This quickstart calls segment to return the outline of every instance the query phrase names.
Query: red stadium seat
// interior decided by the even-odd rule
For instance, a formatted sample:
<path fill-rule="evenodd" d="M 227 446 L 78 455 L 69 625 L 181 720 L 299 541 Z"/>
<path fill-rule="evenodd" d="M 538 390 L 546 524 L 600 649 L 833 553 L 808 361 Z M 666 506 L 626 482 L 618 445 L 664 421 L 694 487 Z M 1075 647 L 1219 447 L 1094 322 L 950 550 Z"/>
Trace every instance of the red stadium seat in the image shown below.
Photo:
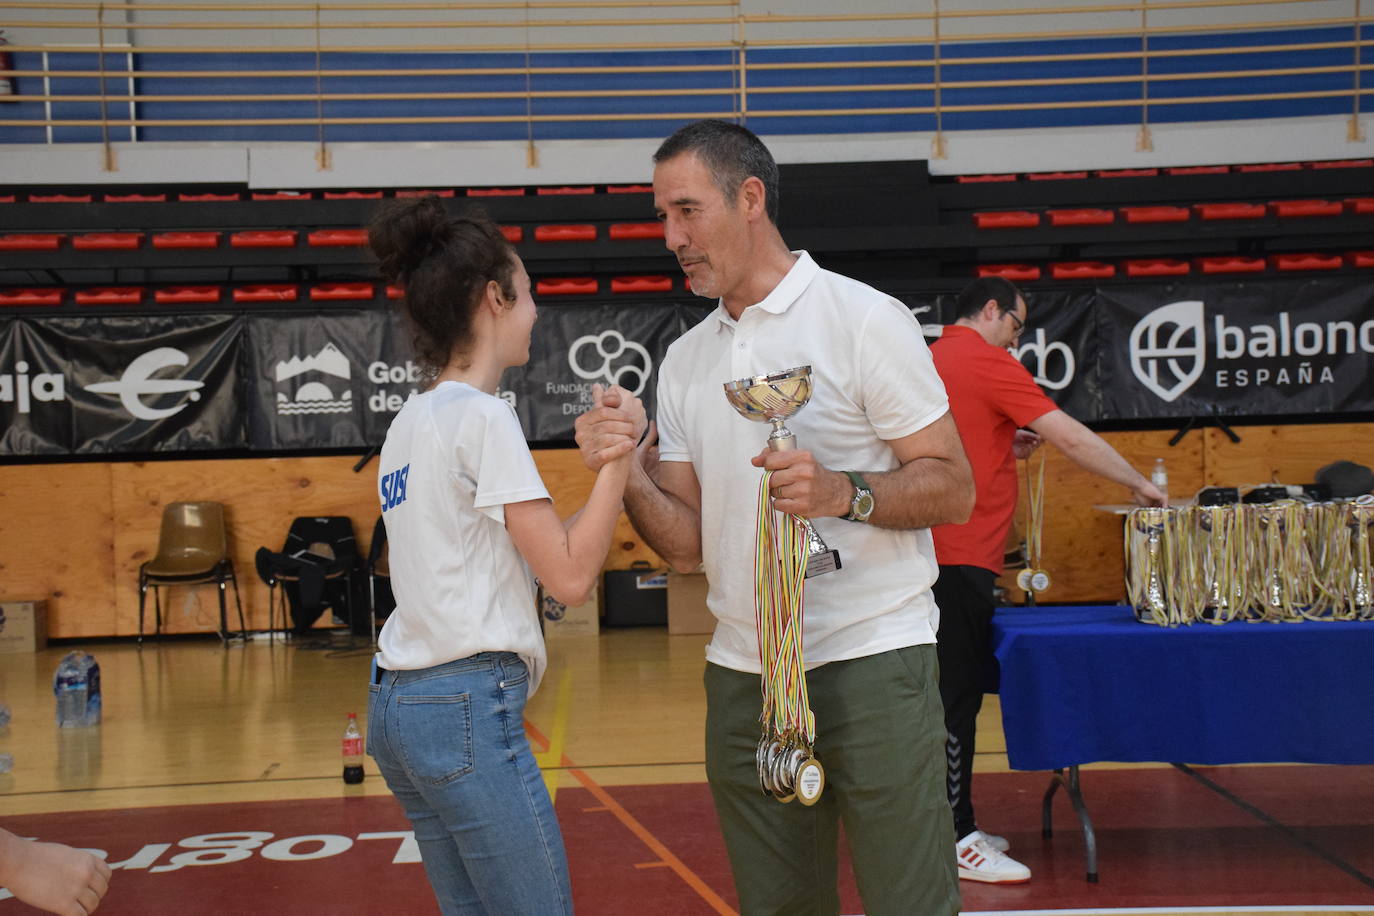
<path fill-rule="evenodd" d="M 374 200 L 383 198 L 383 192 L 379 191 L 325 191 L 322 196 L 326 200 Z"/>
<path fill-rule="evenodd" d="M 1166 173 L 1173 176 L 1207 175 L 1224 174 L 1228 174 L 1230 170 L 1228 166 L 1222 165 L 1212 166 L 1170 167 L 1165 169 Z"/>
<path fill-rule="evenodd" d="M 664 239 L 664 228 L 662 223 L 654 221 L 652 222 L 626 223 L 611 224 L 608 231 L 608 237 L 613 240 Z"/>
<path fill-rule="evenodd" d="M 416 198 L 421 198 L 429 196 L 433 196 L 439 198 L 452 198 L 456 195 L 454 189 L 424 190 L 409 189 L 405 190 L 396 190 L 395 197 L 399 199 Z"/>
<path fill-rule="evenodd" d="M 93 198 L 91 194 L 77 195 L 53 194 L 30 194 L 28 200 L 33 203 L 91 203 Z"/>
<path fill-rule="evenodd" d="M 608 185 L 606 188 L 607 193 L 614 194 L 641 193 L 652 193 L 652 186 L 644 184 L 630 184 L 628 185 Z"/>
<path fill-rule="evenodd" d="M 1127 169 L 1105 170 L 1099 170 L 1095 172 L 1096 177 L 1103 178 L 1153 177 L 1159 175 L 1159 169 L 1155 168 L 1125 168 Z"/>
<path fill-rule="evenodd" d="M 1374 250 L 1366 250 L 1362 251 L 1351 251 L 1346 254 L 1346 259 L 1348 266 L 1356 268 L 1374 268 Z"/>
<path fill-rule="evenodd" d="M 94 287 L 86 289 L 78 290 L 74 296 L 76 304 L 89 305 L 134 304 L 141 303 L 144 291 L 143 287 Z"/>
<path fill-rule="evenodd" d="M 240 200 L 240 195 L 237 193 L 181 193 L 177 195 L 178 201 L 187 202 L 231 202 Z"/>
<path fill-rule="evenodd" d="M 1287 171 L 1296 171 L 1302 169 L 1302 163 L 1291 162 L 1289 163 L 1275 163 L 1253 164 L 1240 165 L 1236 166 L 1236 171 L 1244 173 L 1261 173 Z"/>
<path fill-rule="evenodd" d="M 1053 180 L 1070 180 L 1085 179 L 1089 176 L 1087 171 L 1054 171 L 1050 172 L 1035 172 L 1026 174 L 1027 179 L 1034 181 Z"/>
<path fill-rule="evenodd" d="M 980 229 L 1007 228 L 1022 228 L 1038 226 L 1040 222 L 1040 214 L 1028 211 L 989 211 L 972 213 L 976 227 Z"/>
<path fill-rule="evenodd" d="M 199 231 L 195 232 L 175 232 L 159 233 L 152 236 L 152 247 L 160 249 L 212 249 L 218 247 L 221 233 L 216 231 Z"/>
<path fill-rule="evenodd" d="M 978 277 L 993 276 L 999 276 L 1009 280 L 1021 281 L 1026 280 L 1036 280 L 1040 278 L 1042 272 L 1038 266 L 1022 264 L 988 264 L 978 266 L 977 273 Z"/>
<path fill-rule="evenodd" d="M 1057 226 L 1078 225 L 1104 225 L 1113 223 L 1115 219 L 1114 211 L 1097 208 L 1078 208 L 1070 209 L 1048 210 L 1051 225 Z"/>
<path fill-rule="evenodd" d="M 313 193 L 304 191 L 278 191 L 276 192 L 253 192 L 251 195 L 253 201 L 280 201 L 309 200 L 313 199 Z"/>
<path fill-rule="evenodd" d="M 374 296 L 374 287 L 372 283 L 358 282 L 342 282 L 338 283 L 321 283 L 310 287 L 309 298 L 314 301 L 336 301 L 371 300 Z"/>
<path fill-rule="evenodd" d="M 1273 268 L 1282 271 L 1337 270 L 1342 266 L 1342 257 L 1336 254 L 1298 253 L 1287 253 L 1272 256 L 1271 261 Z"/>
<path fill-rule="evenodd" d="M 220 301 L 222 292 L 221 287 L 214 285 L 201 285 L 197 286 L 177 286 L 160 288 L 154 291 L 154 300 L 158 303 L 171 304 L 216 303 Z"/>
<path fill-rule="evenodd" d="M 1307 163 L 1308 167 L 1315 169 L 1365 168 L 1370 167 L 1374 167 L 1374 159 L 1352 159 L 1321 161 L 1316 161 Z"/>
<path fill-rule="evenodd" d="M 611 278 L 611 293 L 620 293 L 668 292 L 672 290 L 672 279 L 667 276 L 623 276 Z"/>
<path fill-rule="evenodd" d="M 308 243 L 311 247 L 359 247 L 366 246 L 368 241 L 367 229 L 328 229 L 310 232 L 307 237 Z"/>
<path fill-rule="evenodd" d="M 526 188 L 470 188 L 466 190 L 466 195 L 470 197 L 503 197 L 526 196 Z"/>
<path fill-rule="evenodd" d="M 1128 223 L 1162 223 L 1185 222 L 1189 220 L 1191 215 L 1190 210 L 1186 207 L 1157 205 L 1159 206 L 1124 206 L 1120 208 Z"/>
<path fill-rule="evenodd" d="M 16 196 L 13 194 L 9 194 L 7 195 L 0 195 L 0 203 L 12 203 L 16 202 Z"/>
<path fill-rule="evenodd" d="M 577 186 L 575 187 L 540 187 L 536 188 L 536 196 L 566 196 L 589 195 L 595 194 L 595 186 Z"/>
<path fill-rule="evenodd" d="M 596 278 L 584 277 L 582 278 L 555 278 L 539 280 L 536 285 L 536 294 L 546 296 L 595 294 L 598 290 L 598 284 Z"/>
<path fill-rule="evenodd" d="M 1200 258 L 1198 264 L 1203 273 L 1209 274 L 1224 273 L 1252 273 L 1263 272 L 1266 267 L 1265 259 L 1258 257 L 1236 256 L 1212 256 Z"/>
<path fill-rule="evenodd" d="M 298 287 L 294 284 L 256 284 L 238 287 L 233 290 L 232 298 L 236 302 L 295 302 L 298 298 Z"/>
<path fill-rule="evenodd" d="M 130 250 L 140 248 L 144 234 L 139 232 L 111 232 L 107 233 L 89 233 L 72 237 L 71 242 L 73 248 L 81 250 Z"/>
<path fill-rule="evenodd" d="M 1052 277 L 1056 279 L 1080 279 L 1107 278 L 1115 275 L 1115 266 L 1109 263 L 1089 261 L 1059 262 L 1051 265 Z"/>
<path fill-rule="evenodd" d="M 1224 202 L 1220 203 L 1207 203 L 1193 205 L 1202 220 L 1262 219 L 1266 214 L 1267 210 L 1264 204 L 1240 202 Z"/>
<path fill-rule="evenodd" d="M 60 234 L 27 234 L 18 234 L 0 235 L 0 250 L 14 250 L 42 251 L 58 250 L 62 239 L 66 236 Z"/>
<path fill-rule="evenodd" d="M 1349 212 L 1356 215 L 1374 215 L 1374 197 L 1366 197 L 1362 198 L 1346 198 L 1345 205 Z"/>
<path fill-rule="evenodd" d="M 1175 259 L 1129 259 L 1124 262 L 1128 276 L 1176 276 L 1189 274 L 1191 267 L 1187 261 Z"/>
<path fill-rule="evenodd" d="M 62 303 L 63 288 L 0 288 L 0 306 L 56 306 Z"/>
<path fill-rule="evenodd" d="M 517 244 L 523 241 L 524 236 L 523 227 L 504 225 L 500 227 L 504 238 L 512 244 Z"/>
<path fill-rule="evenodd" d="M 126 194 L 107 194 L 102 195 L 105 202 L 119 203 L 134 202 L 165 202 L 167 198 L 166 194 L 140 194 L 136 193 Z"/>
<path fill-rule="evenodd" d="M 537 226 L 534 235 L 537 242 L 556 242 L 587 241 L 596 240 L 596 227 L 591 224 L 562 224 Z"/>
<path fill-rule="evenodd" d="M 387 285 L 385 291 L 386 298 L 395 300 L 404 299 L 404 292 L 403 288 L 392 285 Z"/>
<path fill-rule="evenodd" d="M 250 230 L 233 233 L 230 237 L 230 246 L 237 248 L 287 248 L 295 246 L 298 234 L 297 230 Z"/>
<path fill-rule="evenodd" d="M 1284 200 L 1282 201 L 1273 201 L 1269 204 L 1275 215 L 1282 218 L 1302 218 L 1339 216 L 1344 208 L 1341 201 L 1317 200 Z"/>

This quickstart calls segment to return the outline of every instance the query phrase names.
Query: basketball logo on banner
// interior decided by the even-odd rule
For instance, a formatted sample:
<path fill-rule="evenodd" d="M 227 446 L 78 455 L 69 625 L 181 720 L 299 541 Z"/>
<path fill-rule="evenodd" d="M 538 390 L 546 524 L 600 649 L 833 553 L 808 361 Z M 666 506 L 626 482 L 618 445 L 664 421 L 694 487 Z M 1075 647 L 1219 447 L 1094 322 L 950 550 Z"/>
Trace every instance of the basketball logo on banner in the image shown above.
<path fill-rule="evenodd" d="M 604 381 L 609 384 L 618 385 L 637 396 L 642 392 L 652 372 L 652 359 L 646 348 L 634 341 L 628 340 L 618 331 L 612 329 L 596 334 L 588 334 L 574 340 L 569 349 L 568 359 L 571 369 L 578 377 L 590 381 Z"/>
<path fill-rule="evenodd" d="M 1132 331 L 1129 346 L 1131 368 L 1136 377 L 1152 392 L 1166 402 L 1172 402 L 1187 390 L 1201 377 L 1205 364 L 1205 335 L 1203 301 L 1187 300 L 1172 303 L 1156 309 L 1137 322 Z"/>

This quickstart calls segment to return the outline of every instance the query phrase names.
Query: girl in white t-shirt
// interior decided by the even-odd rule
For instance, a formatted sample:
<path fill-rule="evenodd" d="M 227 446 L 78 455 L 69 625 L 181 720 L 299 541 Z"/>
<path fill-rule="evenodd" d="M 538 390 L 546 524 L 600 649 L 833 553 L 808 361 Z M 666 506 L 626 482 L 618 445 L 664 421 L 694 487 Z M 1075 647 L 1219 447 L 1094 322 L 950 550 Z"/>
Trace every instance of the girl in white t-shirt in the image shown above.
<path fill-rule="evenodd" d="M 497 226 L 481 215 L 450 217 L 435 197 L 402 201 L 380 212 L 369 231 L 384 279 L 402 287 L 418 361 L 433 375 L 433 385 L 407 402 L 389 428 L 380 458 L 379 495 L 387 532 L 395 607 L 381 632 L 370 696 L 367 747 L 414 827 L 426 873 L 444 914 L 544 915 L 573 912 L 566 857 L 553 807 L 525 735 L 522 713 L 544 670 L 546 654 L 536 615 L 533 573 L 556 600 L 581 604 L 591 590 L 607 556 L 634 450 L 628 423 L 624 439 L 607 446 L 588 503 L 565 523 L 556 514 L 510 405 L 493 394 L 505 368 L 526 364 L 536 312 L 525 267 Z M 604 400 L 642 411 L 634 396 L 613 387 Z"/>

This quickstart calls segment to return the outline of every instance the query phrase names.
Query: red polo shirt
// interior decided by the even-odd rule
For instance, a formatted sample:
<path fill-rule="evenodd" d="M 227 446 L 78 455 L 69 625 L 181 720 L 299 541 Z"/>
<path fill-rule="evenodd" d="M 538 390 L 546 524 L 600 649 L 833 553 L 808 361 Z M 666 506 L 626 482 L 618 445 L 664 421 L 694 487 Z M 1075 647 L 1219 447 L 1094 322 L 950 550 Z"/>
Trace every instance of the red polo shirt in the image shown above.
<path fill-rule="evenodd" d="M 947 389 L 950 407 L 973 471 L 977 499 L 970 521 L 961 525 L 947 524 L 931 528 L 939 565 L 972 565 L 1002 573 L 1005 541 L 1015 513 L 1018 489 L 1012 445 L 1015 431 L 1059 407 L 1038 387 L 1028 370 L 1006 350 L 989 344 L 974 329 L 958 325 L 947 325 L 941 338 L 931 346 L 934 363 Z"/>

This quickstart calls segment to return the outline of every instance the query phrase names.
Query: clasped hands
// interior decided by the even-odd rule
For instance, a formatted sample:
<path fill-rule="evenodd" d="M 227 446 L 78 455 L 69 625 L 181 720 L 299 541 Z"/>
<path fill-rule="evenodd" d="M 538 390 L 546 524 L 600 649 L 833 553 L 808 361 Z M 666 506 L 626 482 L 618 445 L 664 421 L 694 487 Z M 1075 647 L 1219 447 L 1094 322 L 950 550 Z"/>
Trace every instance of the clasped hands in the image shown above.
<path fill-rule="evenodd" d="M 578 417 L 575 423 L 575 436 L 586 466 L 592 471 L 637 447 L 640 466 L 652 477 L 658 462 L 656 431 L 653 422 L 648 420 L 642 401 L 616 385 L 602 391 L 601 385 L 593 385 L 593 408 Z M 822 466 L 808 450 L 774 451 L 766 447 L 750 460 L 753 465 L 773 472 L 769 484 L 774 506 L 778 511 L 809 518 L 846 515 L 851 509 L 853 488 L 847 476 Z"/>

